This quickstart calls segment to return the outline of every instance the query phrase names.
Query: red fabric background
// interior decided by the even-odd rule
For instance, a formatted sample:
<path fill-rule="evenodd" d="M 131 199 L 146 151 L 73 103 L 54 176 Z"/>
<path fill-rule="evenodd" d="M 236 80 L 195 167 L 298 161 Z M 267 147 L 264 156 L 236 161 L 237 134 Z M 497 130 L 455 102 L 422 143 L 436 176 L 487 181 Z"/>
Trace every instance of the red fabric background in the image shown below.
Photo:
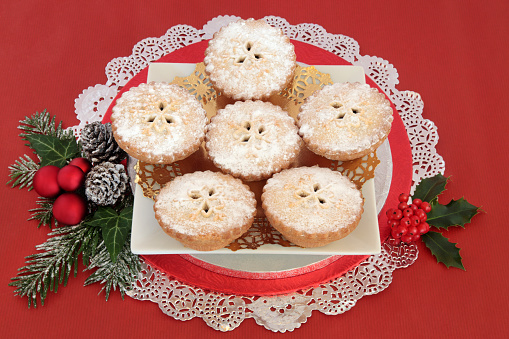
<path fill-rule="evenodd" d="M 159 37 L 175 24 L 186 24 L 200 28 L 213 17 L 226 14 L 258 18 L 268 15 L 284 16 L 290 24 L 313 23 L 321 25 L 328 33 L 348 35 L 359 43 L 361 55 L 375 55 L 389 61 L 399 71 L 399 90 L 413 90 L 421 95 L 425 103 L 424 117 L 436 123 L 440 137 L 436 150 L 446 159 L 446 176 L 452 176 L 448 189 L 439 199 L 444 203 L 462 196 L 485 210 L 464 229 L 454 228 L 443 233 L 459 246 L 466 272 L 439 265 L 421 243 L 418 261 L 409 268 L 395 271 L 390 287 L 379 294 L 362 298 L 353 309 L 339 316 L 327 316 L 316 311 L 300 328 L 291 333 L 292 337 L 419 338 L 439 337 L 450 338 L 504 338 L 508 336 L 509 303 L 506 228 L 506 192 L 509 184 L 505 171 L 509 164 L 506 153 L 509 140 L 506 130 L 508 120 L 503 99 L 509 91 L 507 59 L 509 55 L 508 34 L 509 3 L 503 0 L 485 2 L 469 1 L 353 1 L 258 1 L 255 6 L 251 3 L 198 1 L 174 2 L 157 0 L 149 4 L 139 1 L 108 2 L 94 0 L 72 3 L 33 0 L 19 1 L 7 0 L 0 3 L 0 101 L 2 105 L 0 176 L 8 181 L 8 166 L 28 150 L 18 136 L 18 120 L 46 108 L 68 127 L 77 123 L 74 113 L 74 99 L 87 87 L 106 82 L 104 68 L 113 58 L 130 55 L 135 44 L 146 37 Z M 168 317 L 153 303 L 121 298 L 114 292 L 106 303 L 98 285 L 82 287 L 89 273 L 81 271 L 56 293 L 49 293 L 45 307 L 28 310 L 26 299 L 15 297 L 8 283 L 25 261 L 23 257 L 35 252 L 35 246 L 46 240 L 48 230 L 26 221 L 30 215 L 28 210 L 35 207 L 36 193 L 2 186 L 0 196 L 5 207 L 0 210 L 0 218 L 4 230 L 0 239 L 0 256 L 3 265 L 0 275 L 1 318 L 2 337 L 168 337 L 189 338 L 206 335 L 214 338 L 276 336 L 248 318 L 232 333 L 216 333 L 200 319 L 181 322 Z"/>

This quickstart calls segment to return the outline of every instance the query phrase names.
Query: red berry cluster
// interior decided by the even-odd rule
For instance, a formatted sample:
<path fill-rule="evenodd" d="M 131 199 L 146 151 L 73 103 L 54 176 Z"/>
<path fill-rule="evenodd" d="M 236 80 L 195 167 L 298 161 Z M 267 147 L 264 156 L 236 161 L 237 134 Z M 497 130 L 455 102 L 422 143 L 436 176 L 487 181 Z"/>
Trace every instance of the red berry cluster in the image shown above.
<path fill-rule="evenodd" d="M 78 224 L 84 218 L 86 210 L 86 201 L 81 195 L 75 192 L 83 187 L 85 180 L 86 174 L 91 168 L 90 162 L 84 158 L 75 158 L 67 165 L 61 168 L 51 165 L 41 167 L 34 176 L 33 181 L 33 186 L 35 190 L 40 196 L 48 198 L 56 198 L 53 204 L 52 212 L 55 219 L 63 224 L 70 225 Z"/>
<path fill-rule="evenodd" d="M 391 234 L 396 243 L 402 242 L 407 243 L 418 241 L 422 235 L 428 232 L 430 228 L 429 224 L 426 222 L 427 218 L 427 213 L 431 211 L 431 206 L 428 202 L 424 202 L 419 199 L 413 199 L 410 205 L 408 203 L 410 196 L 405 193 L 401 193 L 398 198 L 400 202 L 397 208 L 392 208 L 387 210 L 386 214 L 388 218 L 388 223 L 391 228 Z"/>

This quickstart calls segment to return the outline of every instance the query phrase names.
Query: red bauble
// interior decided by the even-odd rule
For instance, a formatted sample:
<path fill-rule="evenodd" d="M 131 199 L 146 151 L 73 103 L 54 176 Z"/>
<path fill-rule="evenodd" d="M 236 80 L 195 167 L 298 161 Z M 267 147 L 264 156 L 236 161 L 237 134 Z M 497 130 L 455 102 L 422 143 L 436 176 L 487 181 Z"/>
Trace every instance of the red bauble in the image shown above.
<path fill-rule="evenodd" d="M 56 199 L 53 205 L 53 211 L 52 209 L 53 216 L 58 222 L 67 225 L 75 225 L 82 221 L 86 213 L 86 203 L 84 199 L 79 195 L 75 193 L 63 193 Z"/>
<path fill-rule="evenodd" d="M 85 174 L 81 168 L 73 165 L 67 165 L 62 168 L 58 173 L 57 180 L 59 186 L 64 190 L 70 192 L 74 191 L 83 186 L 85 179 Z"/>
<path fill-rule="evenodd" d="M 51 198 L 56 197 L 60 193 L 61 189 L 57 181 L 57 177 L 60 170 L 57 166 L 49 165 L 40 168 L 35 174 L 33 180 L 33 186 L 36 192 L 42 197 Z"/>
<path fill-rule="evenodd" d="M 85 158 L 75 158 L 69 162 L 69 165 L 73 165 L 78 167 L 82 169 L 82 170 L 85 174 L 89 172 L 91 170 L 92 166 L 89 160 Z"/>

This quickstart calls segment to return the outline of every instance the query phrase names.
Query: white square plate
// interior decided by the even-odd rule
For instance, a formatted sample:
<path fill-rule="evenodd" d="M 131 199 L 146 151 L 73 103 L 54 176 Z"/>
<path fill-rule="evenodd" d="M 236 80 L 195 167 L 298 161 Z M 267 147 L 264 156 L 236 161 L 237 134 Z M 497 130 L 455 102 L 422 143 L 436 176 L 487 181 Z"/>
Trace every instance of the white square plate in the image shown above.
<path fill-rule="evenodd" d="M 259 254 L 324 255 L 363 255 L 380 253 L 381 247 L 375 198 L 374 179 L 370 179 L 363 185 L 362 192 L 365 199 L 364 212 L 356 229 L 347 237 L 322 247 L 316 248 L 285 247 L 271 244 L 264 245 L 254 250 L 239 250 L 234 252 L 226 248 L 209 252 L 201 252 L 184 247 L 181 243 L 167 235 L 161 228 L 155 218 L 153 208 L 153 200 L 143 196 L 141 187 L 136 187 L 134 198 L 134 206 L 131 241 L 131 251 L 136 254 Z M 191 74 L 196 64 L 154 63 L 149 66 L 148 77 L 147 81 L 171 82 L 175 76 L 185 77 Z M 315 66 L 320 72 L 329 73 L 333 82 L 365 82 L 363 67 L 357 66 Z"/>

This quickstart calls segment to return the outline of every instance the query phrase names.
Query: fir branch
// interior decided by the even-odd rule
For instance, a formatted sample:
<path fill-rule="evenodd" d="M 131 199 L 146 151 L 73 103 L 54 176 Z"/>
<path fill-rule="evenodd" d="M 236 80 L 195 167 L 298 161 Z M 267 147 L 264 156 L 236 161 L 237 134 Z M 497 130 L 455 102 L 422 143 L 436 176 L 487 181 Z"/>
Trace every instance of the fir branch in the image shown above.
<path fill-rule="evenodd" d="M 13 183 L 11 187 L 15 187 L 19 185 L 19 189 L 27 187 L 29 191 L 33 189 L 33 178 L 35 174 L 40 167 L 32 158 L 25 154 L 24 157 L 20 157 L 13 165 L 9 166 L 11 180 L 6 183 L 9 184 Z"/>
<path fill-rule="evenodd" d="M 112 262 L 108 251 L 104 242 L 101 242 L 99 251 L 91 260 L 88 270 L 96 268 L 98 269 L 86 279 L 85 286 L 95 283 L 99 283 L 104 285 L 99 293 L 105 291 L 106 300 L 108 300 L 111 290 L 116 290 L 117 286 L 122 297 L 131 289 L 138 276 L 141 269 L 141 264 L 138 256 L 132 253 L 130 249 L 130 238 L 128 238 L 122 250 L 118 255 L 116 261 Z"/>
<path fill-rule="evenodd" d="M 39 220 L 38 228 L 43 225 L 47 225 L 51 230 L 52 226 L 52 220 L 53 216 L 52 211 L 54 200 L 56 199 L 50 198 L 39 197 L 37 203 L 40 207 L 34 209 L 30 209 L 29 212 L 32 212 L 32 216 L 27 221 L 34 220 Z M 54 220 L 53 221 L 56 228 L 58 225 L 58 221 Z"/>
<path fill-rule="evenodd" d="M 90 243 L 97 236 L 96 233 L 100 232 L 100 228 L 90 227 L 79 224 L 75 226 L 63 226 L 48 234 L 49 238 L 44 244 L 36 246 L 37 250 L 42 252 L 30 255 L 26 259 L 26 265 L 20 268 L 16 277 L 12 278 L 12 282 L 8 285 L 16 287 L 15 294 L 23 297 L 28 296 L 28 308 L 32 306 L 37 307 L 37 300 L 39 296 L 42 306 L 47 296 L 48 290 L 56 293 L 60 284 L 66 285 L 71 272 L 74 271 L 74 277 L 77 273 L 77 264 L 78 256 L 85 246 L 84 244 Z"/>
<path fill-rule="evenodd" d="M 55 116 L 51 117 L 50 113 L 45 110 L 41 113 L 37 112 L 30 117 L 25 117 L 25 119 L 20 121 L 21 125 L 17 128 L 23 131 L 20 136 L 23 140 L 27 140 L 26 137 L 35 134 L 40 134 L 52 136 L 56 137 L 60 139 L 68 139 L 75 138 L 72 129 L 66 129 L 62 128 L 62 121 L 57 126 L 55 120 Z"/>

